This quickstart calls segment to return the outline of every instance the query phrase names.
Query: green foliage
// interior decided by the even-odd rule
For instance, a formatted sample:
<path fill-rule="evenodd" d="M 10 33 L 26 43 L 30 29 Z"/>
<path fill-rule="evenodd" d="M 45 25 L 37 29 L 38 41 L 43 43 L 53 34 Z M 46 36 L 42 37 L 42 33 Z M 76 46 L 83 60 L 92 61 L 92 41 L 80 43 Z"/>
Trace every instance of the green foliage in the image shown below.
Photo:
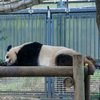
<path fill-rule="evenodd" d="M 8 37 L 9 36 L 4 34 L 5 28 L 2 29 L 0 29 L 0 41 L 6 40 Z M 0 63 L 4 62 L 2 61 L 4 60 L 0 59 Z"/>
<path fill-rule="evenodd" d="M 8 36 L 9 35 L 5 35 L 4 32 L 5 28 L 1 29 L 0 30 L 0 41 L 6 40 Z"/>
<path fill-rule="evenodd" d="M 0 63 L 2 63 L 4 61 L 0 59 Z"/>
<path fill-rule="evenodd" d="M 1 29 L 3 30 L 0 29 L 0 41 L 6 40 L 8 36 L 7 35 L 5 36 L 4 32 L 5 28 Z M 4 62 L 2 61 L 4 60 L 0 59 L 0 63 Z M 0 79 L 2 78 L 1 76 Z"/>

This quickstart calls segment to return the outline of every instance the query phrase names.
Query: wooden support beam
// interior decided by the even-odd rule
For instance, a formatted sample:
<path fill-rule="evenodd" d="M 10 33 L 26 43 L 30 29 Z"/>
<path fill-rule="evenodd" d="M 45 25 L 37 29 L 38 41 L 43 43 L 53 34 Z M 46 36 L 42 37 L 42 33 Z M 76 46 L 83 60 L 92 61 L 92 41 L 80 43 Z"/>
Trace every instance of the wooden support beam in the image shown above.
<path fill-rule="evenodd" d="M 90 100 L 90 75 L 87 75 L 85 78 L 85 100 Z"/>
<path fill-rule="evenodd" d="M 84 69 L 83 64 L 84 66 L 83 61 L 84 63 L 83 58 L 83 56 L 81 55 L 75 55 L 73 59 L 73 64 L 74 68 L 73 66 L 73 71 L 74 85 L 74 100 L 85 100 L 85 95 L 84 92 L 85 94 L 84 89 Z"/>
<path fill-rule="evenodd" d="M 66 77 L 63 81 L 64 88 L 65 87 L 70 87 L 74 85 L 74 82 L 72 77 Z"/>
<path fill-rule="evenodd" d="M 60 77 L 73 76 L 73 66 L 60 66 L 62 67 L 58 66 L 51 67 L 41 66 L 30 66 L 32 67 L 28 66 L 22 66 L 24 67 L 20 66 L 16 66 L 18 67 L 12 66 L 13 67 L 6 66 L 8 67 L 0 67 L 0 77 Z"/>

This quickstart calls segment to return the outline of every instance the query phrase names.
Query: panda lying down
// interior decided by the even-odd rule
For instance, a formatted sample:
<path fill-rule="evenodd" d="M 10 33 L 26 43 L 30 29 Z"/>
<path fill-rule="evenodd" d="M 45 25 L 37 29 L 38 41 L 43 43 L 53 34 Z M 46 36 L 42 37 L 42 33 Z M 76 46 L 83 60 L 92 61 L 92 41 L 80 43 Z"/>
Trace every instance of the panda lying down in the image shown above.
<path fill-rule="evenodd" d="M 72 66 L 73 64 L 73 55 L 81 54 L 71 49 L 63 47 L 43 45 L 37 42 L 32 42 L 34 43 L 30 42 L 32 43 L 26 43 L 16 47 L 11 48 L 13 47 L 10 44 L 7 49 L 7 53 L 5 57 L 5 61 L 7 66 Z M 95 67 L 97 67 L 96 62 L 94 59 L 88 56 L 84 57 L 84 64 L 87 63 L 88 63 L 89 73 L 90 74 L 94 74 L 95 70 Z"/>

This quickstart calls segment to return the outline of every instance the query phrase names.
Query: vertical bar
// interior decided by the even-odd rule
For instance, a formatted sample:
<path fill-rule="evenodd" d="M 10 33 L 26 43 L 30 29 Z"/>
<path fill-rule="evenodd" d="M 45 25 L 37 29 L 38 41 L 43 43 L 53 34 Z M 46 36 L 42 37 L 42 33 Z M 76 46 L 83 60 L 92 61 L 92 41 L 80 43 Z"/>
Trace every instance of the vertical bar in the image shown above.
<path fill-rule="evenodd" d="M 82 21 L 82 13 L 81 15 L 81 52 L 83 55 L 83 39 L 82 28 L 83 27 L 82 24 L 83 24 Z"/>
<path fill-rule="evenodd" d="M 96 36 L 95 31 L 95 20 L 96 22 L 95 17 L 95 12 L 94 14 L 94 35 L 93 33 L 94 41 L 94 59 L 96 59 L 95 50 L 96 47 L 95 42 L 95 34 Z"/>
<path fill-rule="evenodd" d="M 26 32 L 25 29 L 26 31 L 25 25 L 26 27 L 26 19 L 25 21 L 26 15 L 24 13 L 24 44 L 26 41 Z"/>
<path fill-rule="evenodd" d="M 74 23 L 74 12 L 73 14 L 73 48 L 75 51 L 75 34 Z"/>
<path fill-rule="evenodd" d="M 73 69 L 73 73 L 74 85 L 74 100 L 85 100 L 85 96 L 84 87 L 84 69 L 83 64 L 84 60 L 83 62 L 83 56 L 81 55 L 74 55 L 73 60 L 73 67 L 74 65 Z"/>
<path fill-rule="evenodd" d="M 55 77 L 52 77 L 52 96 L 53 98 L 55 89 L 53 88 L 55 88 L 54 83 L 54 81 Z"/>
<path fill-rule="evenodd" d="M 79 53 L 79 15 L 77 15 L 77 50 Z"/>
<path fill-rule="evenodd" d="M 100 52 L 100 48 L 99 41 L 99 30 L 98 33 L 98 60 L 100 56 L 99 57 Z"/>
<path fill-rule="evenodd" d="M 64 18 L 64 45 L 66 48 L 66 41 L 67 43 L 66 38 L 66 15 Z"/>
<path fill-rule="evenodd" d="M 62 29 L 62 14 L 60 17 L 60 32 L 61 38 L 59 39 L 61 39 L 60 44 L 62 47 L 63 43 L 63 38 L 62 34 L 63 36 Z"/>
<path fill-rule="evenodd" d="M 85 77 L 85 100 L 90 100 L 90 75 L 89 75 Z"/>
<path fill-rule="evenodd" d="M 7 27 L 7 15 L 5 15 L 5 27 Z M 6 55 L 6 51 L 7 43 L 7 38 L 5 41 L 5 53 Z M 8 29 L 5 29 L 5 36 L 7 36 L 7 31 L 6 30 Z"/>
<path fill-rule="evenodd" d="M 56 24 L 57 28 L 57 47 L 58 45 L 58 25 L 59 27 L 58 22 L 58 13 L 57 15 L 57 26 Z"/>
<path fill-rule="evenodd" d="M 69 49 L 70 47 L 70 13 L 69 15 Z"/>
<path fill-rule="evenodd" d="M 33 13 L 32 16 L 31 14 L 32 18 L 31 21 L 32 19 L 31 24 L 32 25 L 31 28 L 32 31 L 31 36 L 31 41 L 33 41 Z"/>
<path fill-rule="evenodd" d="M 67 10 L 68 8 L 68 0 L 66 0 Z"/>
<path fill-rule="evenodd" d="M 45 80 L 45 89 L 44 92 L 45 90 L 45 95 L 47 98 L 47 78 L 46 76 L 44 82 Z"/>
<path fill-rule="evenodd" d="M 20 28 L 21 28 L 20 33 L 20 44 L 22 44 L 22 15 L 21 16 L 20 15 L 21 19 L 20 23 L 21 21 L 20 25 L 21 23 Z"/>
<path fill-rule="evenodd" d="M 11 17 L 13 17 L 12 20 L 13 20 L 13 24 L 12 35 L 13 39 L 12 37 L 12 42 L 13 48 L 15 46 L 14 41 L 15 43 L 14 31 L 14 15 Z"/>
<path fill-rule="evenodd" d="M 49 6 L 47 7 L 48 9 L 48 45 L 52 44 L 51 43 L 51 14 Z M 51 100 L 51 77 L 48 77 L 48 100 Z"/>
<path fill-rule="evenodd" d="M 90 24 L 89 29 L 90 33 L 89 31 L 89 38 L 90 36 L 89 41 L 89 43 L 90 47 L 89 45 L 90 49 L 89 47 L 90 53 L 91 56 L 91 12 L 90 14 Z"/>
<path fill-rule="evenodd" d="M 39 38 L 40 42 L 41 44 L 41 37 L 42 39 L 41 34 L 41 15 L 39 15 L 40 19 L 40 40 Z"/>
<path fill-rule="evenodd" d="M 30 24 L 30 15 L 28 13 L 28 33 L 29 31 L 28 36 L 28 43 L 30 40 L 30 28 L 29 30 Z"/>
<path fill-rule="evenodd" d="M 86 48 L 85 55 L 87 55 L 87 13 L 86 15 L 86 23 L 85 21 L 86 25 L 85 24 L 86 28 L 85 26 L 86 30 L 85 34 L 86 33 L 85 35 L 86 39 L 86 40 L 85 44 L 86 42 Z"/>
<path fill-rule="evenodd" d="M 62 82 L 63 80 L 61 76 L 60 79 L 60 95 L 62 95 L 62 87 L 63 89 L 62 85 Z M 63 99 L 61 96 L 60 99 Z"/>
<path fill-rule="evenodd" d="M 16 45 L 18 45 L 18 22 L 19 16 L 17 14 L 16 17 L 17 15 L 16 20 Z"/>
<path fill-rule="evenodd" d="M 52 44 L 54 47 L 54 14 L 52 14 Z"/>
<path fill-rule="evenodd" d="M 51 77 L 48 77 L 48 100 L 51 100 Z"/>
<path fill-rule="evenodd" d="M 9 17 L 9 36 L 10 36 L 11 31 L 10 30 L 10 22 L 11 24 L 10 19 L 10 14 Z M 10 37 L 9 37 L 9 41 L 8 44 L 10 44 Z M 1 25 L 2 25 L 2 24 L 1 23 Z"/>
<path fill-rule="evenodd" d="M 44 38 L 45 36 L 44 40 L 44 44 L 47 44 L 47 38 L 46 27 L 47 26 L 46 23 L 46 13 L 45 15 L 44 26 L 44 35 L 45 33 Z"/>
<path fill-rule="evenodd" d="M 51 43 L 51 14 L 49 6 L 48 8 L 48 45 L 52 44 Z"/>
<path fill-rule="evenodd" d="M 63 6 L 63 2 L 64 1 L 60 0 L 60 8 L 64 7 Z"/>
<path fill-rule="evenodd" d="M 37 13 L 36 15 L 36 20 L 35 18 L 36 22 L 36 33 L 35 31 L 36 34 L 35 41 L 37 41 Z"/>

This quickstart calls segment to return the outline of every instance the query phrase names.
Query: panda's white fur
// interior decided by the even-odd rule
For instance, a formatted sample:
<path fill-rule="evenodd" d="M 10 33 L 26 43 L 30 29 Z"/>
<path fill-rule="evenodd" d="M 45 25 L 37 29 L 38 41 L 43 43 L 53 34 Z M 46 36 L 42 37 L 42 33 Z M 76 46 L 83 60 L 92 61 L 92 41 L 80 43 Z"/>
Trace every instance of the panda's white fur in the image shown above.
<path fill-rule="evenodd" d="M 81 54 L 77 52 L 72 49 L 71 49 L 64 47 L 59 46 L 55 46 L 41 45 L 37 60 L 33 59 L 38 63 L 35 65 L 44 66 L 57 66 L 57 63 L 56 65 L 55 60 L 57 57 L 58 56 L 61 54 L 64 54 L 65 56 L 68 55 L 72 57 L 74 56 L 72 55 L 76 55 Z M 23 47 L 32 44 L 36 44 L 33 42 L 34 43 L 28 42 L 30 43 L 26 43 L 16 47 L 12 48 L 10 48 L 5 57 L 5 62 L 7 62 L 7 65 L 11 65 L 15 63 L 16 63 L 16 61 L 18 60 L 17 56 L 18 58 L 17 54 L 21 55 L 19 53 L 22 48 L 23 50 Z M 90 72 L 90 74 L 93 74 L 95 72 L 95 68 L 92 62 L 90 61 L 84 56 L 84 64 L 87 63 L 88 63 Z M 32 57 L 35 53 L 32 52 L 33 55 L 31 55 Z M 23 56 L 21 60 L 26 58 L 24 57 L 23 59 Z M 18 67 L 20 65 L 19 63 Z M 22 63 L 21 65 L 23 65 Z M 8 56 L 10 57 L 7 57 Z M 27 65 L 27 62 L 26 63 Z"/>
<path fill-rule="evenodd" d="M 40 54 L 39 54 L 39 63 L 40 65 L 45 65 L 45 66 L 57 66 L 55 65 L 54 61 L 56 61 L 54 60 L 56 56 L 56 53 L 59 51 L 65 49 L 65 47 L 48 46 L 48 45 L 44 45 L 42 46 Z M 54 61 L 53 60 L 54 60 Z"/>

